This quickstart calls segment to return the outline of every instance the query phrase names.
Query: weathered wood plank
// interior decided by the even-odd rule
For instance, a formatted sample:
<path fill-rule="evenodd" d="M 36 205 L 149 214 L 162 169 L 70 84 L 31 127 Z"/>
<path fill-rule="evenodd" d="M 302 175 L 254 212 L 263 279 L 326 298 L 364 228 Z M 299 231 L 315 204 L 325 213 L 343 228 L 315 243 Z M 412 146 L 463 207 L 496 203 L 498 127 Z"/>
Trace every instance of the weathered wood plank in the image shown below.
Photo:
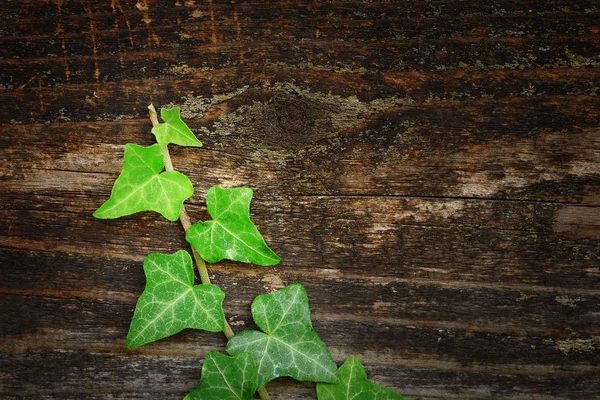
<path fill-rule="evenodd" d="M 600 116 L 597 97 L 582 96 L 567 98 L 542 98 L 502 100 L 477 100 L 416 107 L 387 105 L 379 114 L 372 104 L 356 104 L 355 100 L 334 98 L 331 106 L 326 96 L 305 92 L 301 98 L 284 91 L 247 94 L 228 106 L 228 113 L 194 126 L 197 131 L 207 133 L 206 148 L 214 151 L 201 153 L 201 176 L 196 177 L 195 169 L 183 162 L 177 163 L 196 180 L 214 182 L 207 175 L 230 176 L 233 181 L 253 181 L 259 190 L 264 186 L 273 187 L 273 176 L 288 182 L 283 186 L 289 194 L 351 194 L 459 197 L 510 198 L 546 201 L 588 202 L 597 197 L 598 146 L 596 123 Z M 103 159 L 108 161 L 112 171 L 118 171 L 121 146 L 112 142 L 97 143 L 108 129 L 111 138 L 117 136 L 124 142 L 151 143 L 146 127 L 127 124 L 90 124 L 78 129 L 83 139 L 91 138 L 89 144 L 59 133 L 48 139 L 36 138 L 36 131 L 22 128 L 4 128 L 6 140 L 16 134 L 21 144 L 53 140 L 42 154 L 36 153 L 34 148 L 13 150 L 7 145 L 3 153 L 12 159 L 27 158 L 37 162 L 28 166 L 41 169 L 20 182 L 6 182 L 7 190 L 29 190 L 43 188 L 46 181 L 54 189 L 55 180 L 69 180 L 67 172 L 59 171 L 56 178 L 52 178 L 53 171 L 44 177 L 44 169 L 79 170 L 104 173 Z M 7 170 L 18 170 L 23 179 L 27 164 L 5 163 Z M 61 158 L 53 156 L 53 151 L 62 151 L 69 146 L 70 154 Z M 107 147 L 112 148 L 112 153 L 100 153 Z M 102 178 L 92 175 L 92 184 Z M 262 161 L 263 169 L 257 168 L 258 159 Z M 271 119 L 279 114 L 277 124 Z M 200 163 L 200 154 L 193 161 Z M 180 154 L 190 154 L 188 149 Z"/>
<path fill-rule="evenodd" d="M 475 289 L 469 286 L 376 278 L 356 279 L 354 283 L 347 283 L 343 289 L 335 286 L 335 279 L 327 279 L 319 272 L 308 278 L 303 277 L 302 281 L 315 298 L 310 301 L 317 317 L 316 326 L 323 324 L 329 327 L 323 334 L 328 338 L 335 330 L 334 323 L 369 325 L 372 332 L 391 330 L 404 331 L 407 326 L 415 332 L 425 332 L 415 337 L 421 341 L 395 353 L 417 355 L 434 353 L 439 343 L 428 341 L 432 337 L 437 338 L 439 330 L 447 330 L 457 336 L 480 335 L 483 349 L 494 343 L 500 353 L 512 355 L 506 358 L 490 356 L 494 351 L 474 353 L 462 358 L 460 362 L 497 363 L 526 361 L 532 354 L 523 351 L 523 346 L 536 345 L 530 353 L 539 352 L 542 347 L 554 348 L 554 356 L 547 355 L 537 364 L 568 363 L 597 359 L 598 349 L 594 350 L 597 317 L 594 313 L 599 294 L 573 296 L 559 291 L 545 293 L 485 286 Z M 72 330 L 88 337 L 98 330 L 105 332 L 96 342 L 105 347 L 107 338 L 120 341 L 116 347 L 122 351 L 126 328 L 142 283 L 136 285 L 122 285 L 119 291 L 102 285 L 85 287 L 39 288 L 33 285 L 25 289 L 4 289 L 3 301 L 7 310 L 4 316 L 6 341 L 16 348 L 28 348 L 20 337 L 44 332 L 50 338 L 53 332 Z M 243 326 L 250 325 L 248 302 L 263 291 L 279 288 L 285 283 L 292 283 L 300 281 L 298 276 L 286 271 L 251 271 L 231 273 L 216 270 L 211 272 L 229 295 L 225 305 L 228 312 Z M 120 277 L 126 274 L 141 281 L 141 266 L 133 264 L 129 268 L 137 267 L 137 271 L 113 271 L 107 266 L 101 275 Z M 576 350 L 566 359 L 560 346 L 567 346 L 570 341 L 575 345 L 579 340 L 590 345 L 580 355 Z M 497 338 L 516 336 L 515 342 L 521 341 L 527 343 L 510 352 L 513 341 L 500 345 Z M 373 333 L 372 339 L 378 341 L 354 344 L 354 352 L 365 346 L 380 346 L 384 340 Z M 389 334 L 389 342 L 402 343 L 404 335 Z M 63 310 L 65 315 L 58 320 L 54 316 L 57 310 Z M 75 341 L 65 346 L 79 348 L 83 343 Z M 33 342 L 31 346 L 44 348 L 49 344 Z M 332 340 L 333 347 L 337 342 L 350 344 L 348 338 L 340 342 Z M 327 292 L 327 287 L 337 287 L 332 291 Z M 428 350 L 420 353 L 422 346 Z M 13 302 L 19 305 L 9 307 Z"/>
<path fill-rule="evenodd" d="M 334 40 L 327 42 L 316 40 L 275 42 L 267 41 L 250 44 L 233 42 L 225 47 L 210 44 L 186 51 L 178 49 L 143 50 L 129 53 L 121 59 L 116 59 L 115 54 L 7 60 L 2 72 L 3 80 L 11 83 L 11 88 L 18 88 L 28 85 L 46 86 L 45 81 L 49 81 L 53 84 L 80 83 L 98 83 L 163 75 L 178 68 L 180 56 L 188 60 L 184 68 L 215 69 L 222 65 L 238 67 L 264 68 L 274 64 L 273 60 L 282 60 L 283 64 L 296 68 L 333 69 L 360 74 L 371 71 L 392 72 L 414 71 L 431 72 L 462 69 L 469 70 L 484 70 L 568 68 L 593 67 L 598 64 L 597 56 L 600 44 L 591 39 L 583 43 L 577 38 L 562 38 L 556 43 L 547 39 L 529 39 L 519 40 L 515 43 L 500 41 L 493 47 L 479 41 L 463 43 L 451 40 L 424 45 L 394 41 L 382 43 L 349 43 Z M 546 46 L 550 48 L 547 54 L 538 55 L 537 49 Z M 483 61 L 473 59 L 473 54 L 478 54 Z M 43 71 L 50 71 L 49 77 L 44 77 Z M 586 49 L 573 54 L 572 49 Z M 338 61 L 331 65 L 331 59 L 344 61 Z"/>
<path fill-rule="evenodd" d="M 276 250 L 290 255 L 283 263 L 290 268 L 323 268 L 334 273 L 342 267 L 345 272 L 358 275 L 366 265 L 378 265 L 377 275 L 390 278 L 489 283 L 500 281 L 502 285 L 526 288 L 544 287 L 585 292 L 580 283 L 583 279 L 593 287 L 600 280 L 597 261 L 599 257 L 597 207 L 498 201 L 359 197 L 334 198 L 318 197 L 296 198 L 280 201 L 264 200 L 253 208 L 253 216 Z M 115 221 L 99 221 L 91 219 L 91 212 L 97 205 L 90 204 L 88 213 L 55 214 L 50 211 L 22 210 L 4 213 L 5 228 L 0 231 L 5 246 L 38 251 L 51 248 L 80 255 L 104 253 L 121 260 L 140 260 L 150 251 L 173 251 L 186 245 L 178 225 L 162 221 L 152 214 Z M 37 221 L 38 236 L 25 241 L 30 228 L 20 222 L 24 220 Z M 190 207 L 194 219 L 207 219 L 205 211 Z M 580 222 L 580 215 L 585 215 L 586 225 Z M 436 267 L 430 266 L 434 256 Z"/>
<path fill-rule="evenodd" d="M 295 68 L 284 66 L 269 66 L 258 68 L 227 68 L 214 71 L 206 71 L 188 66 L 174 69 L 159 80 L 145 78 L 104 82 L 100 85 L 91 83 L 45 86 L 34 80 L 16 90 L 0 91 L 0 97 L 17 104 L 28 103 L 34 105 L 33 109 L 17 108 L 0 110 L 0 121 L 20 123 L 51 121 L 55 122 L 68 121 L 127 120 L 144 117 L 147 104 L 152 101 L 161 105 L 173 103 L 174 99 L 182 98 L 179 102 L 186 105 L 188 114 L 194 110 L 203 112 L 212 105 L 218 105 L 212 118 L 217 117 L 225 105 L 220 104 L 248 89 L 281 91 L 287 88 L 287 92 L 313 92 L 330 93 L 335 96 L 350 97 L 355 96 L 362 102 L 369 102 L 379 98 L 386 98 L 394 104 L 413 105 L 433 104 L 441 102 L 488 98 L 508 98 L 545 95 L 592 95 L 598 92 L 597 72 L 593 69 L 565 69 L 481 71 L 467 69 L 441 72 L 374 72 L 362 74 Z M 78 107 L 65 107 L 60 100 L 69 97 Z M 301 84 L 290 85 L 289 81 L 299 79 Z M 333 103 L 336 97 L 331 97 L 329 103 Z M 114 104 L 120 104 L 116 110 Z"/>
<path fill-rule="evenodd" d="M 384 276 L 378 264 L 376 273 L 368 277 L 363 277 L 357 272 L 352 273 L 345 268 L 341 270 L 321 269 L 311 268 L 293 269 L 282 267 L 274 271 L 260 271 L 253 269 L 246 271 L 234 270 L 234 274 L 219 281 L 222 286 L 230 291 L 232 299 L 228 301 L 229 307 L 236 313 L 247 313 L 247 304 L 264 286 L 268 289 L 280 288 L 284 283 L 302 282 L 316 293 L 320 293 L 340 280 L 346 281 L 345 286 L 313 300 L 314 311 L 327 315 L 326 309 L 332 314 L 332 318 L 347 319 L 358 318 L 386 324 L 395 323 L 434 326 L 449 326 L 472 331 L 517 333 L 528 332 L 539 334 L 546 333 L 560 336 L 566 334 L 566 327 L 571 330 L 568 335 L 576 333 L 586 337 L 594 334 L 598 316 L 593 313 L 600 294 L 591 290 L 583 292 L 569 289 L 528 287 L 524 285 L 509 288 L 489 283 L 465 284 L 418 279 L 403 279 Z M 97 268 L 101 271 L 91 275 L 99 275 L 104 281 L 113 276 L 124 277 L 116 288 L 97 278 L 95 286 L 84 281 L 70 286 L 44 285 L 44 281 L 27 285 L 14 274 L 8 274 L 6 280 L 20 289 L 1 289 L 5 293 L 29 296 L 37 294 L 54 298 L 106 299 L 106 301 L 128 301 L 131 307 L 143 284 L 140 263 L 131 263 L 117 269 L 97 264 L 91 258 L 85 261 L 86 268 L 74 268 L 68 272 L 72 275 L 85 273 L 89 268 Z M 212 269 L 214 274 L 227 274 L 227 266 Z M 14 310 L 15 320 L 11 324 L 14 328 L 22 314 Z M 41 323 L 32 315 L 27 326 Z M 66 281 L 70 275 L 63 271 L 56 279 L 63 275 Z M 245 284 L 244 279 L 258 281 L 253 284 Z M 351 301 L 347 300 L 353 292 L 356 296 Z M 402 304 L 402 308 L 395 308 L 394 304 Z M 443 303 L 438 302 L 440 298 L 448 299 Z M 31 268 L 23 268 L 25 273 Z M 59 324 L 67 323 L 61 320 Z"/>
<path fill-rule="evenodd" d="M 164 395 L 166 399 L 182 398 L 186 391 L 194 387 L 199 368 L 197 359 L 181 357 L 141 356 L 120 356 L 81 351 L 67 351 L 65 352 L 35 352 L 29 355 L 17 356 L 13 358 L 18 369 L 13 368 L 9 370 L 14 378 L 11 382 L 12 390 L 23 391 L 23 384 L 29 382 L 45 383 L 46 388 L 39 395 L 65 394 L 89 396 L 99 396 L 108 389 L 112 389 L 117 396 L 124 392 L 134 396 L 140 392 L 147 393 L 147 388 L 156 388 L 160 394 Z M 561 395 L 562 391 L 585 397 L 598 387 L 598 382 L 593 376 L 583 377 L 561 377 L 560 381 L 563 387 L 557 390 L 557 378 L 538 377 L 534 374 L 524 375 L 506 375 L 481 371 L 448 371 L 443 373 L 447 381 L 453 383 L 443 388 L 435 382 L 439 372 L 426 367 L 407 367 L 385 380 L 378 378 L 385 369 L 369 368 L 371 378 L 395 389 L 398 381 L 405 383 L 396 389 L 405 388 L 408 396 L 421 399 L 452 398 L 479 398 L 498 395 L 508 399 L 522 399 L 529 395 L 535 395 L 543 399 L 549 398 L 568 399 Z M 290 395 L 296 398 L 311 398 L 312 385 L 294 383 L 288 380 L 281 380 L 269 386 L 275 398 L 285 398 Z M 150 370 L 154 372 L 132 380 L 129 372 L 137 369 Z M 424 394 L 423 389 L 419 389 L 420 394 L 411 395 L 413 387 L 423 388 L 427 387 Z M 455 391 L 460 390 L 465 386 L 470 387 L 470 390 L 457 396 Z M 108 375 L 111 381 L 100 381 L 95 377 Z M 80 378 L 86 377 L 87 386 L 82 388 Z M 82 365 L 89 366 L 83 370 Z M 40 364 L 46 367 L 40 369 Z"/>
<path fill-rule="evenodd" d="M 19 31 L 20 26 L 33 23 L 32 18 L 22 18 L 16 21 L 14 30 L 0 40 L 4 45 L 18 47 L 9 51 L 6 47 L 0 52 L 19 59 L 18 63 L 25 62 L 29 59 L 43 59 L 49 54 L 72 61 L 83 56 L 101 59 L 118 52 L 144 52 L 149 48 L 173 49 L 184 50 L 204 45 L 219 43 L 225 52 L 230 52 L 224 44 L 232 45 L 242 43 L 251 46 L 275 39 L 282 43 L 289 40 L 310 41 L 317 39 L 323 44 L 328 44 L 330 40 L 340 40 L 377 45 L 385 40 L 387 46 L 401 44 L 430 44 L 434 41 L 438 43 L 467 42 L 474 44 L 485 38 L 494 43 L 501 44 L 508 42 L 518 43 L 524 40 L 544 38 L 549 42 L 544 52 L 550 51 L 555 43 L 562 43 L 565 38 L 588 36 L 593 32 L 599 13 L 513 15 L 509 16 L 433 17 L 407 19 L 396 16 L 378 16 L 377 20 L 344 16 L 328 17 L 313 17 L 308 24 L 295 10 L 278 10 L 277 15 L 264 14 L 264 10 L 236 10 L 233 17 L 222 20 L 211 20 L 193 15 L 211 12 L 196 9 L 191 12 L 166 13 L 169 19 L 157 20 L 153 19 L 151 28 L 141 19 L 142 13 L 117 17 L 114 12 L 106 13 L 86 14 L 76 18 L 62 19 L 55 16 L 34 22 L 51 30 L 31 36 Z M 283 26 L 278 20 L 281 12 L 299 16 Z M 133 19 L 135 26 L 116 28 L 122 18 Z M 534 35 L 526 35 L 524 30 L 533 25 L 542 26 Z M 440 27 L 434 30 L 430 29 L 431 24 Z M 95 40 L 90 44 L 90 35 Z M 259 28 L 253 30 L 258 22 Z"/>
<path fill-rule="evenodd" d="M 572 30 L 583 21 L 592 21 L 597 12 L 592 1 L 581 1 L 566 8 L 562 2 L 545 2 L 543 6 L 534 1 L 513 2 L 501 1 L 485 4 L 443 4 L 436 2 L 404 2 L 400 4 L 369 4 L 365 2 L 340 2 L 303 4 L 285 3 L 256 5 L 251 2 L 238 2 L 234 5 L 216 4 L 197 4 L 174 7 L 169 3 L 154 3 L 140 9 L 134 1 L 122 1 L 110 4 L 103 2 L 84 5 L 75 1 L 63 1 L 58 4 L 30 4 L 6 9 L 5 29 L 8 39 L 32 34 L 31 23 L 36 22 L 36 36 L 46 35 L 67 38 L 91 32 L 98 36 L 119 32 L 122 36 L 121 47 L 148 43 L 139 39 L 151 28 L 159 38 L 169 29 L 178 28 L 186 32 L 198 25 L 207 24 L 208 28 L 202 38 L 207 41 L 227 41 L 229 34 L 237 39 L 247 40 L 263 35 L 267 38 L 308 38 L 332 36 L 362 40 L 376 40 L 381 37 L 394 36 L 405 38 L 442 38 L 454 36 L 495 37 L 512 37 L 564 33 L 587 34 L 588 30 Z M 195 35 L 182 36 L 187 42 L 199 39 Z M 362 31 L 371 35 L 352 35 L 355 31 Z M 167 40 L 161 40 L 161 45 L 171 45 Z M 287 24 L 275 23 L 283 19 Z M 55 30 L 58 24 L 62 30 Z"/>

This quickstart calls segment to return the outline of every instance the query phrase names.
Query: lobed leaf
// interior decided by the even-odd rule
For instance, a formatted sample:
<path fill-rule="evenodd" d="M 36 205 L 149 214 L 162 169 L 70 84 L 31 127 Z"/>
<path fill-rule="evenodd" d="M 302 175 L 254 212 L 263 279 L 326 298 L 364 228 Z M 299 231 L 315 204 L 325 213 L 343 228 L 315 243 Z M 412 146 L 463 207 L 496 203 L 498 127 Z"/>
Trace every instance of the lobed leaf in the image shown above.
<path fill-rule="evenodd" d="M 248 188 L 242 188 L 224 189 L 213 185 L 209 190 L 206 197 L 208 211 L 213 220 L 205 222 L 198 222 L 189 229 L 186 236 L 187 241 L 197 250 L 205 261 L 213 263 L 226 259 L 266 266 L 278 264 L 280 259 L 266 244 L 258 230 L 249 217 L 249 209 L 253 191 Z"/>
<path fill-rule="evenodd" d="M 144 147 L 128 143 L 125 147 L 124 161 L 121 173 L 115 182 L 109 199 L 93 213 L 94 217 L 102 219 L 115 218 L 132 214 L 142 211 L 154 211 L 159 213 L 169 220 L 173 221 L 178 220 L 183 202 L 193 194 L 194 190 L 190 180 L 184 175 L 175 171 L 161 172 L 164 168 L 164 160 L 160 146 L 156 144 L 149 147 Z"/>
<path fill-rule="evenodd" d="M 349 400 L 353 399 L 360 400 L 405 400 L 405 398 L 393 391 L 367 380 L 367 375 L 362 365 L 356 357 L 350 356 L 339 369 L 340 380 L 336 383 L 317 383 L 317 394 L 318 400 Z"/>
<path fill-rule="evenodd" d="M 185 123 L 181 120 L 179 108 L 165 109 L 161 107 L 161 117 L 165 122 L 157 125 L 153 127 L 152 132 L 154 134 L 159 145 L 163 147 L 171 143 L 183 146 L 201 147 L 202 143 L 197 138 Z"/>
<path fill-rule="evenodd" d="M 258 388 L 258 374 L 256 366 L 252 356 L 248 353 L 242 353 L 236 356 L 230 357 L 214 351 L 210 351 L 206 356 L 202 368 L 201 383 L 184 398 L 184 400 L 203 400 L 208 399 L 231 400 L 246 400 L 251 398 Z"/>
<path fill-rule="evenodd" d="M 259 379 L 258 386 L 262 387 L 272 380 L 280 376 L 288 376 L 301 381 L 330 382 L 337 382 L 337 367 L 326 347 L 312 327 L 307 295 L 303 286 L 299 284 L 293 284 L 271 294 L 258 295 L 254 300 L 251 307 L 253 318 L 257 325 L 263 332 L 255 331 L 242 331 L 229 340 L 226 348 L 229 353 L 234 355 L 246 352 L 251 354 L 257 364 Z"/>
<path fill-rule="evenodd" d="M 127 348 L 133 348 L 175 334 L 186 328 L 200 329 L 216 332 L 224 330 L 225 319 L 222 304 L 225 295 L 218 286 L 202 284 L 194 286 L 194 273 L 191 256 L 184 249 L 172 254 L 165 254 L 155 253 L 148 255 L 144 261 L 144 270 L 147 281 L 145 289 L 138 300 L 127 338 Z"/>

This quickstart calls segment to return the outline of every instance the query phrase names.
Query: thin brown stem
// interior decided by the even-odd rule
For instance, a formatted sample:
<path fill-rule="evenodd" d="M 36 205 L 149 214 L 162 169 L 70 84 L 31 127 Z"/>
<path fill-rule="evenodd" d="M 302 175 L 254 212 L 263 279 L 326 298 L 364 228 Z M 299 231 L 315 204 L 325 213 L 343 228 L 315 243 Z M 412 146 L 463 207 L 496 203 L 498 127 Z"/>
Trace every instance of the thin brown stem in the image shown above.
<path fill-rule="evenodd" d="M 206 264 L 198 252 L 192 247 L 192 252 L 200 277 L 201 282 L 204 284 L 211 284 L 211 282 Z M 182 205 L 179 219 L 184 230 L 187 234 L 188 229 L 193 225 L 184 205 Z M 167 146 L 163 146 L 162 150 L 164 161 L 166 171 L 174 171 L 172 161 Z M 153 105 L 148 106 L 149 112 L 149 117 L 154 127 L 159 124 L 156 110 Z M 223 332 L 228 341 L 230 339 L 235 335 L 231 327 L 226 320 Z M 257 391 L 261 400 L 269 400 L 270 398 L 264 386 Z"/>
<path fill-rule="evenodd" d="M 208 272 L 205 262 L 194 248 L 191 249 L 195 260 L 200 277 L 201 282 L 204 284 L 211 284 L 210 278 Z M 182 205 L 179 219 L 186 234 L 188 229 L 193 225 L 184 205 Z M 162 153 L 164 158 L 165 170 L 168 171 L 174 171 L 174 170 L 168 147 L 165 145 L 162 149 Z M 149 105 L 149 109 L 150 113 L 149 113 L 153 126 L 155 126 L 159 124 L 156 111 L 153 105 Z M 227 326 L 229 332 L 231 328 Z"/>
<path fill-rule="evenodd" d="M 261 400 L 270 400 L 270 398 L 268 393 L 265 387 L 263 387 L 258 389 L 258 393 Z"/>

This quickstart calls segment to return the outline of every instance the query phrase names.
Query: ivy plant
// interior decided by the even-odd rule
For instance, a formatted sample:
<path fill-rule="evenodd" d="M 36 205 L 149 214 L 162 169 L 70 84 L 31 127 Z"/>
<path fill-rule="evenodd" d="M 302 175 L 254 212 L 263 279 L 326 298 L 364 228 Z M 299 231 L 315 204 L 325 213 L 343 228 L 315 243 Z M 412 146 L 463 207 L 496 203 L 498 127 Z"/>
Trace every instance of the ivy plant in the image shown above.
<path fill-rule="evenodd" d="M 338 381 L 337 368 L 326 346 L 312 327 L 307 295 L 305 289 L 299 284 L 294 284 L 271 294 L 262 294 L 255 298 L 251 306 L 252 315 L 256 324 L 263 331 L 242 331 L 229 340 L 226 349 L 230 354 L 250 353 L 256 361 L 259 375 L 259 385 L 263 386 L 270 381 L 280 376 L 288 376 L 303 381 L 327 382 L 334 383 Z"/>
<path fill-rule="evenodd" d="M 147 256 L 143 265 L 147 281 L 145 289 L 138 300 L 127 338 L 127 347 L 133 348 L 177 333 L 185 328 L 191 328 L 219 332 L 224 329 L 225 319 L 222 304 L 225 294 L 218 286 L 210 284 L 194 285 L 194 271 L 191 257 L 187 251 L 180 250 L 172 255 L 166 254 L 154 253 Z"/>
<path fill-rule="evenodd" d="M 338 382 L 332 383 L 317 383 L 317 395 L 319 400 L 336 400 L 357 399 L 388 400 L 402 399 L 404 398 L 391 390 L 376 384 L 368 380 L 364 369 L 359 360 L 355 356 L 350 356 L 339 369 L 339 378 Z"/>
<path fill-rule="evenodd" d="M 192 223 L 183 203 L 195 192 L 188 176 L 174 170 L 168 148 L 169 144 L 201 148 L 202 144 L 181 118 L 179 108 L 161 109 L 161 124 L 154 107 L 149 105 L 150 117 L 157 143 L 147 147 L 131 144 L 125 145 L 123 166 L 109 197 L 94 213 L 95 218 L 110 219 L 152 210 L 170 221 L 180 220 L 200 276 L 200 283 L 196 284 L 192 255 L 183 248 L 172 254 L 148 254 L 143 263 L 146 285 L 138 300 L 126 340 L 127 348 L 133 348 L 168 337 L 188 328 L 224 333 L 228 340 L 225 352 L 211 351 L 204 356 L 199 385 L 186 396 L 185 400 L 215 399 L 224 400 L 243 400 L 252 398 L 256 392 L 262 400 L 270 398 L 264 386 L 272 380 L 284 376 L 303 381 L 315 382 L 318 400 L 360 399 L 365 400 L 400 400 L 403 396 L 367 380 L 365 371 L 356 357 L 349 357 L 339 369 L 326 346 L 312 326 L 307 292 L 300 282 L 271 293 L 258 295 L 251 304 L 252 316 L 259 330 L 249 330 L 234 334 L 226 320 L 222 306 L 226 294 L 209 280 L 206 263 L 215 263 L 224 259 L 267 267 L 278 264 L 281 259 L 266 243 L 255 224 L 250 220 L 250 205 L 253 193 L 250 188 L 224 188 L 213 185 L 206 194 L 206 204 L 211 220 Z"/>
<path fill-rule="evenodd" d="M 280 259 L 266 244 L 260 233 L 249 217 L 249 209 L 253 191 L 248 188 L 239 188 L 225 189 L 215 186 L 209 189 L 206 196 L 207 209 L 213 220 L 195 223 L 187 232 L 186 239 L 200 254 L 205 261 L 213 263 L 226 259 L 265 266 L 278 264 Z"/>

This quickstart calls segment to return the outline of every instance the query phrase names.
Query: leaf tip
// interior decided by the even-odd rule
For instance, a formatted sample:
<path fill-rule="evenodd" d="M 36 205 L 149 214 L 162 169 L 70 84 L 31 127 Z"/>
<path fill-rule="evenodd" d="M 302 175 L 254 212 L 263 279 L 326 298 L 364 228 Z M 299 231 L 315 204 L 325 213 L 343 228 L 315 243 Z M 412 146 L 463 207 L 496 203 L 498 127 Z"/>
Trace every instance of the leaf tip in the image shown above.
<path fill-rule="evenodd" d="M 105 210 L 106 207 L 105 206 L 106 202 L 103 204 L 97 209 L 93 212 L 92 216 L 98 219 L 110 219 L 110 216 L 107 216 Z"/>
<path fill-rule="evenodd" d="M 281 259 L 276 253 L 272 252 L 271 260 L 262 265 L 265 266 L 273 266 L 278 265 L 281 261 Z"/>

